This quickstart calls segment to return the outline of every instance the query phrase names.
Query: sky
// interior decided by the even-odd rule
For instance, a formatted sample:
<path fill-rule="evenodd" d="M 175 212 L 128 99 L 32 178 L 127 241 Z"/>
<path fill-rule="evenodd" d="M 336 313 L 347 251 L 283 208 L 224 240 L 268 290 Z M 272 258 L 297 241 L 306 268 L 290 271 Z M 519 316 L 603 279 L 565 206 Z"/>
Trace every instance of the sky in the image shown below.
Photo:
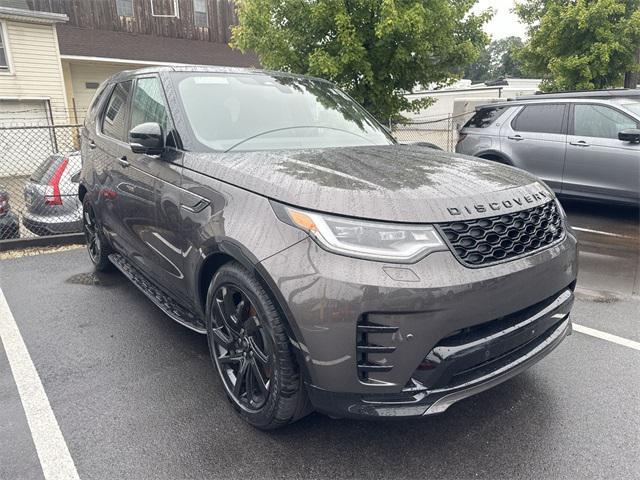
<path fill-rule="evenodd" d="M 525 37 L 525 27 L 519 21 L 517 16 L 510 11 L 515 7 L 516 0 L 479 0 L 474 10 L 479 11 L 492 7 L 496 12 L 493 18 L 485 27 L 485 31 L 495 39 L 499 39 L 511 36 L 516 36 Z"/>

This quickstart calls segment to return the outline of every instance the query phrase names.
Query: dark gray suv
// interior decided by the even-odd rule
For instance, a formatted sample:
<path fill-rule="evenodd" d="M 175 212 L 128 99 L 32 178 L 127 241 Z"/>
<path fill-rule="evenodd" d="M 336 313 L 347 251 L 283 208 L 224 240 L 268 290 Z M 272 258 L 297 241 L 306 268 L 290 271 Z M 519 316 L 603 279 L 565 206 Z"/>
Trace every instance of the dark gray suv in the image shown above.
<path fill-rule="evenodd" d="M 168 316 L 207 337 L 213 362 L 233 407 L 251 424 L 264 429 L 279 427 L 317 410 L 336 417 L 376 418 L 426 415 L 445 411 L 452 403 L 503 382 L 544 357 L 571 331 L 570 314 L 577 272 L 575 237 L 554 194 L 534 176 L 510 167 L 418 146 L 398 145 L 370 115 L 334 85 L 322 80 L 280 73 L 206 67 L 168 67 L 119 73 L 100 86 L 82 133 L 82 168 L 79 191 L 90 259 L 100 271 L 114 264 Z"/>
<path fill-rule="evenodd" d="M 603 91 L 541 95 L 508 102 L 481 106 L 461 131 L 455 152 L 476 156 L 521 168 L 538 176 L 558 194 L 563 196 L 640 205 L 640 89 Z"/>

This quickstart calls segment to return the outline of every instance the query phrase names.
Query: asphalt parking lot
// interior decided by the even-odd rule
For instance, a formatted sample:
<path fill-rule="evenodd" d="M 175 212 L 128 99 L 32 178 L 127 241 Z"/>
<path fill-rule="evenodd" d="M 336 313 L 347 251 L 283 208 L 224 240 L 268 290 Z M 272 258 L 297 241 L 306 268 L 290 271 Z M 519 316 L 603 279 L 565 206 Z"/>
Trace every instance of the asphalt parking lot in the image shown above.
<path fill-rule="evenodd" d="M 26 414 L 25 397 L 34 392 L 19 391 L 15 369 L 9 367 L 8 354 L 16 345 L 0 350 L 0 479 L 45 479 L 39 456 L 45 459 L 63 450 L 47 451 L 47 441 L 64 443 L 80 479 L 147 478 L 481 478 L 491 479 L 568 478 L 638 478 L 640 467 L 640 350 L 640 225 L 638 210 L 581 204 L 565 204 L 581 241 L 581 270 L 573 321 L 578 325 L 626 339 L 627 345 L 577 330 L 557 350 L 527 372 L 498 387 L 458 403 L 442 415 L 421 420 L 378 423 L 335 420 L 316 414 L 284 429 L 268 434 L 255 430 L 234 415 L 210 364 L 205 338 L 169 320 L 120 274 L 94 275 L 84 248 L 0 261 L 0 287 L 32 361 L 61 434 L 55 438 L 43 437 L 47 427 Z M 50 479 L 68 467 L 63 454 L 48 473 Z"/>

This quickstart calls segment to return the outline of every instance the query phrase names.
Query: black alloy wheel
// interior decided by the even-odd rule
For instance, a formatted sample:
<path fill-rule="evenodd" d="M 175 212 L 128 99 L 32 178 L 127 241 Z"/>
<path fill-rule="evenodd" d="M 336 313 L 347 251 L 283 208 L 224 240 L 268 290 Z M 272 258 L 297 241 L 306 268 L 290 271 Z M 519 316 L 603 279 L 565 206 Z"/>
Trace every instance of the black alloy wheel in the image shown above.
<path fill-rule="evenodd" d="M 231 404 L 241 417 L 255 427 L 266 430 L 278 428 L 304 417 L 313 410 L 305 390 L 284 320 L 274 300 L 254 274 L 233 260 L 220 267 L 214 276 L 208 289 L 206 306 L 207 334 L 210 353 Z"/>
<path fill-rule="evenodd" d="M 92 206 L 85 197 L 83 204 L 83 228 L 85 236 L 88 254 L 97 271 L 104 271 L 110 269 L 111 265 L 108 256 L 110 252 L 110 248 L 99 227 L 96 221 L 94 210 Z"/>
<path fill-rule="evenodd" d="M 255 412 L 264 406 L 268 399 L 272 367 L 273 343 L 265 329 L 252 302 L 241 288 L 230 284 L 223 284 L 217 288 L 214 297 L 214 313 L 212 318 L 213 326 L 214 357 L 232 400 L 242 409 Z"/>

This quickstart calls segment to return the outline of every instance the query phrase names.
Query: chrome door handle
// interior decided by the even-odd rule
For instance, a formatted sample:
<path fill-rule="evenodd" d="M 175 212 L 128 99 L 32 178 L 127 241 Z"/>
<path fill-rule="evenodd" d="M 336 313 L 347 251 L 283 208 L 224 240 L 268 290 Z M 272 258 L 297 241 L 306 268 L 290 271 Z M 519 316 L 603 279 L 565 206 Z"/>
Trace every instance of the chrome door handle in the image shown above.
<path fill-rule="evenodd" d="M 570 142 L 570 145 L 581 147 L 590 147 L 590 144 L 582 140 L 580 141 L 574 142 Z"/>
<path fill-rule="evenodd" d="M 520 135 L 514 135 L 512 136 L 508 136 L 508 139 L 516 141 L 520 141 L 525 140 L 523 139 L 525 138 Z"/>
<path fill-rule="evenodd" d="M 95 149 L 96 147 L 95 141 L 91 140 L 88 145 L 89 149 Z"/>
<path fill-rule="evenodd" d="M 125 156 L 123 156 L 118 158 L 118 161 L 121 166 L 121 167 L 125 168 L 129 166 L 131 164 L 127 161 L 127 157 Z"/>

